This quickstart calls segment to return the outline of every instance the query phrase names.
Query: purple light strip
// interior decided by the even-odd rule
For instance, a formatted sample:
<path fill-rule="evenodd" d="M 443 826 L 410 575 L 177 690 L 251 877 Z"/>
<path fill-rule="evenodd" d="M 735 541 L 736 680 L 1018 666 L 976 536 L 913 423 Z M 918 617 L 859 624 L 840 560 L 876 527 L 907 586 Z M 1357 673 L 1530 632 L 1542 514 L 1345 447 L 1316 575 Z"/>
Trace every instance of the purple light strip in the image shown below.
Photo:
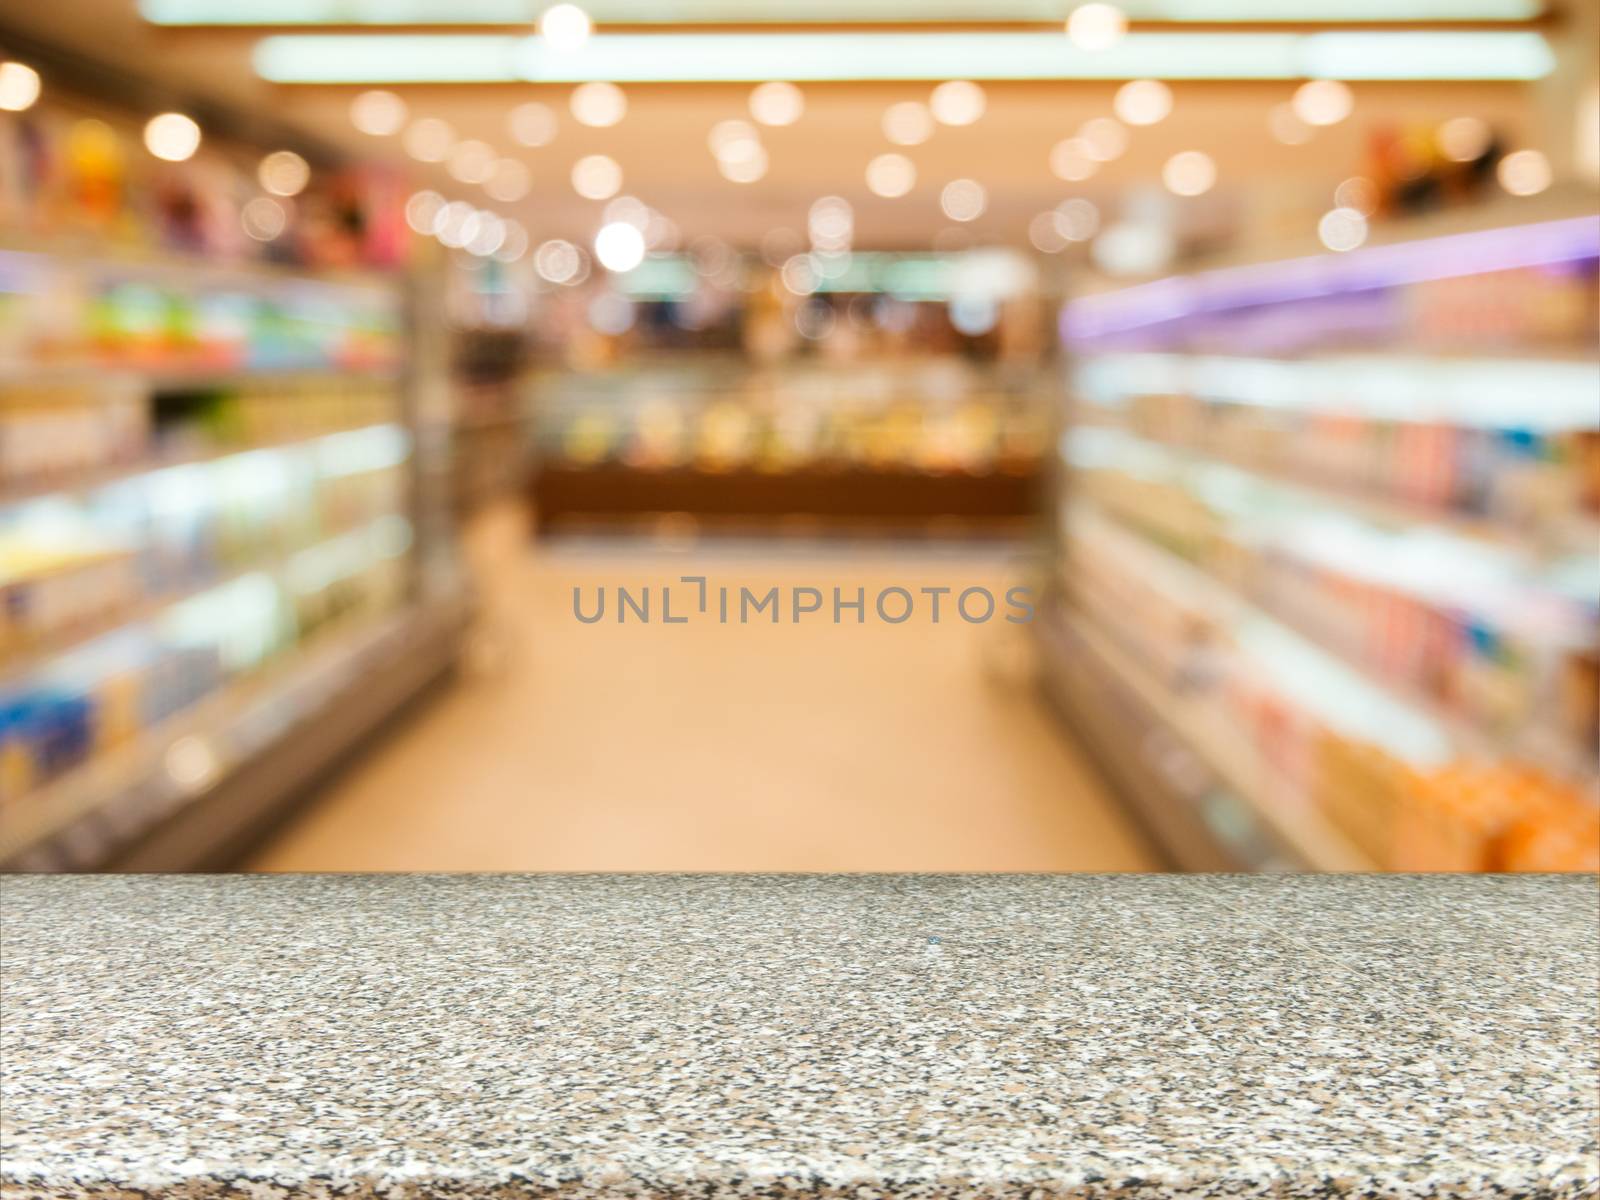
<path fill-rule="evenodd" d="M 1596 216 L 1493 229 L 1261 264 L 1218 269 L 1191 276 L 1177 276 L 1068 303 L 1062 315 L 1062 333 L 1068 340 L 1079 341 L 1159 324 L 1196 314 L 1522 268 L 1600 258 L 1600 216 Z"/>

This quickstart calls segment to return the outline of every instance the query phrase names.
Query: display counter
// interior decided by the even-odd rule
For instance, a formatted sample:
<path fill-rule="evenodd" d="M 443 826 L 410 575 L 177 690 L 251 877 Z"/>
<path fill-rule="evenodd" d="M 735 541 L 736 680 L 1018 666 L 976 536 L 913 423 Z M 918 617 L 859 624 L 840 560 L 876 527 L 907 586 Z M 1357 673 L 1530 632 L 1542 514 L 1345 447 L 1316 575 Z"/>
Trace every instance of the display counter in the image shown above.
<path fill-rule="evenodd" d="M 475 876 L 24 877 L 4 881 L 4 1197 L 386 1196 L 791 1197 L 1593 1196 L 1598 1185 L 1597 891 L 1593 877 L 1177 876 Z"/>

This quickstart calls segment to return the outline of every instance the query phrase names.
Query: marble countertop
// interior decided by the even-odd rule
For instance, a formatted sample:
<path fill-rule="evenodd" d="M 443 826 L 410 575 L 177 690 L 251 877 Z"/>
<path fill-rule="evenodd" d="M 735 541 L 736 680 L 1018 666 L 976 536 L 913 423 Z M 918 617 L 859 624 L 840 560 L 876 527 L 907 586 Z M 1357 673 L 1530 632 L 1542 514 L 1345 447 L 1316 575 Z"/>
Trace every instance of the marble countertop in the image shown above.
<path fill-rule="evenodd" d="M 1600 893 L 1593 878 L 1309 876 L 114 876 L 6 878 L 0 886 L 3 971 L 0 1019 L 0 1196 L 31 1197 L 583 1197 L 974 1197 L 1592 1197 L 1598 1194 Z"/>

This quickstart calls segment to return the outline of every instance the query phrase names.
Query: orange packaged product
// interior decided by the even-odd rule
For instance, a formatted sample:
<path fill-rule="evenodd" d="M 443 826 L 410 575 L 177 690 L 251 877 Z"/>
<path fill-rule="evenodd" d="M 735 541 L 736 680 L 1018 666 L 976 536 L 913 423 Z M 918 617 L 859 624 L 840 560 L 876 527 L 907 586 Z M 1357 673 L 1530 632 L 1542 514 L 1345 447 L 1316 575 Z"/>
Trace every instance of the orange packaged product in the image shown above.
<path fill-rule="evenodd" d="M 1495 768 L 1465 763 L 1412 777 L 1403 802 L 1397 807 L 1392 866 L 1401 871 L 1481 871 L 1495 869 L 1498 840 L 1516 818 L 1519 802 L 1504 773 Z"/>

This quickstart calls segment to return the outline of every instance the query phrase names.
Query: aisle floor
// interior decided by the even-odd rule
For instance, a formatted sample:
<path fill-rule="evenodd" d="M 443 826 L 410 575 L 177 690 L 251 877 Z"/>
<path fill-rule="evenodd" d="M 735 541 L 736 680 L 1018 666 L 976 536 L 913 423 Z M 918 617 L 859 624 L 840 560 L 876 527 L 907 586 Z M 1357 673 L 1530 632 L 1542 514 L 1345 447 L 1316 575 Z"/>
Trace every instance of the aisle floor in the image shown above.
<path fill-rule="evenodd" d="M 666 585 L 687 574 L 705 574 L 712 585 L 845 587 L 987 586 L 998 595 L 1019 579 L 997 555 L 898 550 L 878 552 L 530 546 L 515 511 L 501 510 L 479 519 L 467 546 L 482 590 L 483 614 L 461 677 L 410 715 L 332 782 L 247 865 L 256 870 L 1110 871 L 1155 869 L 1155 859 L 1036 693 L 1021 626 L 913 619 L 904 624 L 659 624 L 579 623 L 571 613 L 575 585 L 591 608 L 597 587 Z"/>

